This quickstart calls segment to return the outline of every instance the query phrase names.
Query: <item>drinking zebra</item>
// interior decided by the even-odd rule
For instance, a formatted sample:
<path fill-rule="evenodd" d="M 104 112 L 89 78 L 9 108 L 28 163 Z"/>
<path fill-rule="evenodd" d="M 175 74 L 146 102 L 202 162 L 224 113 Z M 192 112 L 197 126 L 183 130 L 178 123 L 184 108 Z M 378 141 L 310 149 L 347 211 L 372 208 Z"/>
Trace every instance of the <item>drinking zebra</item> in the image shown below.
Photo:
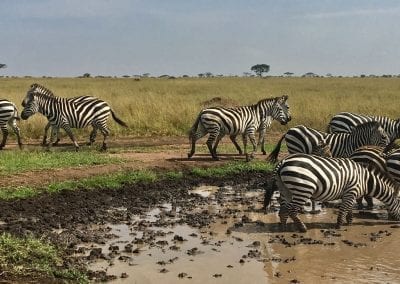
<path fill-rule="evenodd" d="M 0 126 L 2 133 L 3 136 L 2 141 L 0 145 L 0 149 L 1 151 L 4 147 L 6 143 L 9 134 L 7 125 L 9 125 L 17 136 L 17 142 L 19 146 L 20 150 L 22 148 L 22 144 L 20 134 L 20 130 L 17 124 L 17 120 L 19 120 L 18 111 L 15 104 L 14 103 L 4 99 L 0 99 Z"/>
<path fill-rule="evenodd" d="M 241 152 L 240 146 L 236 143 L 236 138 L 240 133 L 242 136 L 246 158 L 248 160 L 252 157 L 257 147 L 255 137 L 255 131 L 260 129 L 260 137 L 264 137 L 266 126 L 265 121 L 271 118 L 277 120 L 283 125 L 292 119 L 291 118 L 287 102 L 288 96 L 260 100 L 257 104 L 233 108 L 215 107 L 204 109 L 199 114 L 189 133 L 189 139 L 191 142 L 191 150 L 188 154 L 189 159 L 194 155 L 196 141 L 209 133 L 208 139 L 206 143 L 213 159 L 218 160 L 216 149 L 222 137 L 228 134 L 240 154 Z M 249 137 L 253 147 L 253 151 L 249 156 L 247 153 L 247 137 Z"/>
<path fill-rule="evenodd" d="M 106 140 L 110 132 L 107 126 L 107 120 L 110 113 L 115 121 L 122 126 L 127 127 L 126 123 L 119 119 L 107 103 L 99 99 L 85 99 L 86 97 L 81 97 L 81 100 L 78 104 L 78 98 L 74 101 L 67 98 L 57 97 L 48 89 L 38 84 L 33 84 L 28 91 L 22 103 L 24 109 L 21 114 L 21 118 L 25 120 L 36 113 L 39 112 L 46 116 L 52 127 L 52 134 L 50 140 L 49 147 L 51 146 L 60 128 L 63 128 L 75 145 L 77 151 L 79 146 L 72 132 L 71 128 L 83 128 L 89 125 L 93 127 L 90 137 L 89 144 L 94 144 L 98 129 L 103 135 L 103 143 L 101 149 L 106 151 L 107 147 Z"/>
<path fill-rule="evenodd" d="M 272 197 L 273 193 L 278 189 L 276 182 L 277 170 L 278 169 L 280 164 L 278 164 L 272 173 L 271 179 L 267 182 L 267 186 L 265 192 L 263 208 L 265 211 L 268 207 L 267 200 L 269 204 L 269 201 Z M 322 140 L 318 140 L 316 144 L 312 146 L 312 151 L 311 155 L 315 155 L 325 157 L 332 157 L 332 156 L 329 145 L 324 141 Z M 315 203 L 312 199 L 312 213 L 316 213 L 315 207 Z M 314 143 L 314 141 L 311 142 Z"/>
<path fill-rule="evenodd" d="M 383 116 L 373 116 L 357 114 L 349 112 L 342 112 L 337 114 L 333 117 L 329 123 L 328 128 L 328 132 L 333 133 L 350 133 L 356 126 L 366 122 L 374 121 L 378 121 L 382 126 L 388 135 L 392 143 L 396 139 L 400 138 L 400 119 L 393 120 L 393 119 Z"/>
<path fill-rule="evenodd" d="M 365 166 L 372 166 L 377 168 L 387 173 L 392 178 L 400 185 L 400 149 L 393 149 L 388 151 L 384 148 L 380 147 L 369 146 L 365 146 L 358 149 L 350 156 L 351 159 L 364 165 Z M 373 206 L 372 198 L 365 198 L 370 208 Z M 363 209 L 362 199 L 357 200 L 359 209 Z"/>
<path fill-rule="evenodd" d="M 337 219 L 337 229 L 347 220 L 348 225 L 352 223 L 352 209 L 355 199 L 367 195 L 377 198 L 388 206 L 389 213 L 389 217 L 400 221 L 400 202 L 397 196 L 398 185 L 389 176 L 375 168 L 369 169 L 350 159 L 344 158 L 332 158 L 309 155 L 300 153 L 291 155 L 280 162 L 276 171 L 277 175 L 277 182 L 281 195 L 282 201 L 279 213 L 280 220 L 283 227 L 285 227 L 289 215 L 299 230 L 303 232 L 307 232 L 307 226 L 298 218 L 298 213 L 303 207 L 306 201 L 311 198 L 320 201 L 331 201 L 341 199 L 342 201 Z M 266 200 L 267 205 L 270 200 Z"/>
<path fill-rule="evenodd" d="M 331 134 L 323 132 L 301 125 L 291 128 L 283 135 L 274 149 L 266 159 L 271 162 L 276 162 L 281 146 L 283 139 L 285 139 L 289 153 L 312 153 L 312 141 L 314 141 L 314 145 L 318 140 L 325 140 L 327 144 L 329 144 L 332 155 L 332 157 L 348 157 L 358 148 L 365 145 L 387 146 L 389 142 L 389 139 L 383 128 L 380 126 L 379 122 L 373 121 L 356 126 L 351 133 L 333 133 Z"/>

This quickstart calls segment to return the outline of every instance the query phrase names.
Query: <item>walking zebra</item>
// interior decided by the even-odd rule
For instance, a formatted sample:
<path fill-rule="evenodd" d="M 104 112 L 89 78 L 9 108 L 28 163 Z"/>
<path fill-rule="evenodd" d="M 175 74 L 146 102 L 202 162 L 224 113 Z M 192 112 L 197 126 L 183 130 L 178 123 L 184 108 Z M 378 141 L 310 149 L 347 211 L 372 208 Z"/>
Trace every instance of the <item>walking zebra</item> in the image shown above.
<path fill-rule="evenodd" d="M 367 169 L 360 164 L 350 159 L 342 158 L 332 158 L 309 155 L 300 153 L 292 155 L 282 160 L 277 171 L 277 182 L 283 201 L 281 204 L 279 215 L 282 226 L 285 227 L 289 215 L 300 231 L 306 232 L 307 228 L 303 222 L 297 217 L 298 213 L 303 207 L 306 201 L 311 198 L 320 201 L 331 201 L 341 199 L 342 201 L 337 219 L 337 229 L 347 220 L 348 225 L 352 223 L 352 209 L 355 199 L 365 195 L 373 196 L 387 205 L 389 210 L 389 217 L 400 221 L 400 202 L 395 193 L 398 185 L 389 176 L 375 168 Z M 269 199 L 265 202 L 269 205 Z"/>
<path fill-rule="evenodd" d="M 3 136 L 2 141 L 0 145 L 0 149 L 1 151 L 4 147 L 6 143 L 8 135 L 9 134 L 7 125 L 9 125 L 13 130 L 17 137 L 17 142 L 19 146 L 20 150 L 22 148 L 22 144 L 20 134 L 20 130 L 17 124 L 17 120 L 19 120 L 18 111 L 15 104 L 14 103 L 4 99 L 0 99 L 0 126 L 2 133 Z"/>
<path fill-rule="evenodd" d="M 77 151 L 79 146 L 72 132 L 71 128 L 83 128 L 89 125 L 93 127 L 90 137 L 89 144 L 94 144 L 98 129 L 103 135 L 102 151 L 107 149 L 106 139 L 109 135 L 109 130 L 107 126 L 107 120 L 110 113 L 115 121 L 122 126 L 127 127 L 126 123 L 116 117 L 113 111 L 107 103 L 99 99 L 85 99 L 86 97 L 81 97 L 81 101 L 78 103 L 78 98 L 74 101 L 67 98 L 57 97 L 48 89 L 38 84 L 33 84 L 28 91 L 22 103 L 24 109 L 21 114 L 21 118 L 25 120 L 36 113 L 39 112 L 46 116 L 52 127 L 52 134 L 50 140 L 49 146 L 51 145 L 58 134 L 59 128 L 63 128 L 75 145 Z"/>
<path fill-rule="evenodd" d="M 400 137 L 400 119 L 393 120 L 393 119 L 383 116 L 374 116 L 364 115 L 347 112 L 342 112 L 337 114 L 333 117 L 329 123 L 328 128 L 328 132 L 333 133 L 350 133 L 354 127 L 363 123 L 373 121 L 378 121 L 382 126 L 385 130 L 389 137 L 391 142 L 392 142 Z"/>
<path fill-rule="evenodd" d="M 388 136 L 378 122 L 373 121 L 356 126 L 351 133 L 334 133 L 332 134 L 326 133 L 301 125 L 291 128 L 282 136 L 275 148 L 270 154 L 267 160 L 271 162 L 276 162 L 283 139 L 285 139 L 289 153 L 312 153 L 312 141 L 314 141 L 314 145 L 318 140 L 325 140 L 327 144 L 329 144 L 332 155 L 332 157 L 348 157 L 358 148 L 365 145 L 369 145 L 386 146 L 389 142 Z"/>
<path fill-rule="evenodd" d="M 256 150 L 255 131 L 260 129 L 260 137 L 264 137 L 265 130 L 266 126 L 265 121 L 271 118 L 277 120 L 283 125 L 292 119 L 291 118 L 287 102 L 288 96 L 260 100 L 257 104 L 233 108 L 215 107 L 205 109 L 200 112 L 190 131 L 189 138 L 191 142 L 191 151 L 187 154 L 190 159 L 194 154 L 196 141 L 209 133 L 209 137 L 206 143 L 213 159 L 218 160 L 216 149 L 222 137 L 228 134 L 240 154 L 241 152 L 240 146 L 236 143 L 236 137 L 241 133 L 244 146 L 244 152 L 248 161 Z M 250 156 L 247 153 L 247 137 L 249 137 L 253 147 L 253 151 Z"/>

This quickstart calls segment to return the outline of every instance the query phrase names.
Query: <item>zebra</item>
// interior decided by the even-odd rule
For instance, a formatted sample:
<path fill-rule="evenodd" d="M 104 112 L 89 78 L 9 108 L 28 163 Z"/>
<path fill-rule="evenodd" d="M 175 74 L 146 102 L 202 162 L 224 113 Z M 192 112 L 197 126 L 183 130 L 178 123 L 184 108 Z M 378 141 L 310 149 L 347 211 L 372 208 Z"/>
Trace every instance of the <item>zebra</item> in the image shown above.
<path fill-rule="evenodd" d="M 334 133 L 332 134 L 323 132 L 301 125 L 291 128 L 281 137 L 273 151 L 272 151 L 266 160 L 275 163 L 279 153 L 283 139 L 286 139 L 286 142 L 289 153 L 312 153 L 312 141 L 315 142 L 320 139 L 325 140 L 330 146 L 332 157 L 348 157 L 358 148 L 365 145 L 387 146 L 389 143 L 389 138 L 379 122 L 372 121 L 356 126 L 351 133 Z"/>
<path fill-rule="evenodd" d="M 280 164 L 278 164 L 273 171 L 272 174 L 271 178 L 269 183 L 267 183 L 267 187 L 265 190 L 264 203 L 262 209 L 265 210 L 267 209 L 268 205 L 266 201 L 271 199 L 273 194 L 276 190 L 278 190 L 276 182 L 277 170 L 279 168 Z M 316 144 L 312 146 L 312 151 L 311 155 L 315 155 L 325 157 L 332 157 L 332 156 L 329 145 L 323 140 L 318 140 Z M 316 213 L 315 206 L 315 202 L 316 201 L 312 200 L 312 209 L 311 213 Z M 316 143 L 313 140 L 312 143 Z"/>
<path fill-rule="evenodd" d="M 393 181 L 389 176 L 375 168 L 367 168 L 356 162 L 348 158 L 336 158 L 322 157 L 300 153 L 291 155 L 280 162 L 277 171 L 277 182 L 281 195 L 282 200 L 279 214 L 281 225 L 285 228 L 289 215 L 299 230 L 303 232 L 307 232 L 307 226 L 297 217 L 298 213 L 303 207 L 306 201 L 311 198 L 315 200 L 323 201 L 342 200 L 339 210 L 336 227 L 339 229 L 346 219 L 348 224 L 352 224 L 352 209 L 355 199 L 365 195 L 373 196 L 387 205 L 390 219 L 400 220 L 400 201 L 397 197 L 398 184 Z M 266 200 L 266 204 L 269 204 L 270 200 Z"/>
<path fill-rule="evenodd" d="M 256 150 L 255 131 L 260 129 L 260 137 L 264 137 L 265 130 L 267 125 L 264 121 L 270 117 L 279 121 L 283 125 L 287 124 L 291 119 L 289 108 L 287 102 L 288 96 L 264 99 L 253 105 L 233 108 L 215 107 L 204 109 L 199 114 L 189 133 L 189 139 L 191 143 L 191 151 L 187 154 L 190 159 L 194 154 L 196 141 L 209 133 L 209 137 L 206 143 L 213 160 L 219 160 L 216 151 L 219 142 L 224 135 L 229 135 L 237 150 L 241 153 L 241 149 L 236 141 L 236 137 L 240 134 L 242 134 L 245 155 L 248 161 L 253 155 Z M 250 156 L 247 153 L 247 135 L 253 146 L 253 151 Z M 264 143 L 262 140 L 262 149 Z"/>
<path fill-rule="evenodd" d="M 375 167 L 381 171 L 388 172 L 386 165 L 386 160 L 383 147 L 373 146 L 364 146 L 355 150 L 349 158 L 367 167 L 371 167 L 371 166 Z M 372 209 L 374 204 L 373 203 L 373 198 L 369 196 L 365 196 L 357 199 L 357 205 L 359 210 L 363 209 L 363 199 L 365 199 L 367 203 L 367 209 Z"/>
<path fill-rule="evenodd" d="M 101 150 L 107 150 L 106 140 L 110 132 L 107 126 L 107 120 L 110 113 L 115 121 L 122 126 L 128 127 L 126 123 L 119 119 L 107 103 L 99 99 L 83 99 L 89 97 L 82 97 L 81 102 L 73 101 L 67 98 L 57 97 L 48 89 L 41 85 L 34 83 L 29 89 L 22 103 L 24 108 L 21 114 L 21 118 L 25 120 L 36 113 L 39 112 L 46 116 L 52 127 L 52 134 L 50 140 L 49 147 L 52 145 L 55 138 L 58 134 L 59 128 L 63 128 L 73 142 L 76 150 L 78 152 L 79 146 L 72 132 L 71 128 L 84 128 L 90 124 L 93 128 L 90 134 L 90 139 L 88 144 L 92 145 L 95 141 L 97 130 L 101 131 L 103 135 L 103 142 Z"/>
<path fill-rule="evenodd" d="M 389 137 L 391 142 L 392 142 L 400 137 L 400 119 L 395 120 L 384 116 L 374 116 L 357 114 L 349 112 L 342 112 L 333 116 L 331 120 L 328 125 L 328 132 L 333 133 L 350 133 L 356 126 L 366 122 L 374 121 L 378 121 L 386 131 Z"/>
<path fill-rule="evenodd" d="M 1 151 L 4 147 L 6 143 L 9 134 L 7 125 L 9 125 L 17 136 L 17 142 L 20 149 L 22 148 L 22 144 L 20 134 L 20 130 L 17 124 L 17 121 L 20 120 L 16 106 L 14 103 L 5 99 L 0 99 L 0 126 L 2 133 L 3 136 L 2 141 L 0 145 L 0 149 Z"/>

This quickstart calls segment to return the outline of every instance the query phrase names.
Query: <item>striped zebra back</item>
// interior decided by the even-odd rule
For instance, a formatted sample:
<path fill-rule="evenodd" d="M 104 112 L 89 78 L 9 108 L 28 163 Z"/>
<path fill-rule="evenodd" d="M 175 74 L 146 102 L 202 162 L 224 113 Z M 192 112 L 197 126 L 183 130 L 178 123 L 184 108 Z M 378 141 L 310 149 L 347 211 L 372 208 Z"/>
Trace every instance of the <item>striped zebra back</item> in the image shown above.
<path fill-rule="evenodd" d="M 391 141 L 400 138 L 400 119 L 394 120 L 384 116 L 374 116 L 364 115 L 347 112 L 341 112 L 343 113 L 336 114 L 331 120 L 328 125 L 328 131 L 332 133 L 350 133 L 356 126 L 367 122 L 376 121 L 380 123 L 387 133 Z"/>
<path fill-rule="evenodd" d="M 364 146 L 355 150 L 353 154 L 351 154 L 350 159 L 351 159 L 367 167 L 374 167 L 378 169 L 383 172 L 387 172 L 386 160 L 386 156 L 384 152 L 384 147 L 374 146 Z"/>

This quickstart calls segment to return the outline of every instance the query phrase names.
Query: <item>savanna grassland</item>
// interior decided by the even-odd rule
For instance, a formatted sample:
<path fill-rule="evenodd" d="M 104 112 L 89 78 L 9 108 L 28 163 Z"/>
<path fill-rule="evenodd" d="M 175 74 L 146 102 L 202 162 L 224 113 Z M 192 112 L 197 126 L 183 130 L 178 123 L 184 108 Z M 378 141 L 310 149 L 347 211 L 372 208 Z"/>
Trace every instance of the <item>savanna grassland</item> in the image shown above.
<path fill-rule="evenodd" d="M 302 124 L 323 130 L 331 116 L 340 111 L 350 111 L 369 114 L 384 115 L 394 118 L 399 116 L 398 107 L 396 103 L 400 97 L 400 78 L 276 78 L 272 77 L 267 79 L 251 78 L 189 78 L 167 79 L 148 78 L 138 81 L 126 78 L 0 78 L 0 97 L 14 101 L 21 110 L 21 103 L 30 85 L 35 82 L 46 86 L 58 96 L 71 97 L 82 95 L 92 95 L 103 99 L 109 103 L 120 118 L 127 122 L 130 127 L 126 129 L 118 126 L 111 121 L 112 135 L 123 136 L 149 136 L 158 135 L 167 136 L 172 135 L 185 136 L 200 110 L 206 106 L 210 106 L 207 102 L 217 97 L 222 98 L 222 104 L 229 105 L 237 105 L 252 104 L 261 99 L 288 94 L 293 120 L 287 127 Z M 23 136 L 27 138 L 37 138 L 41 137 L 45 120 L 41 115 L 37 115 L 20 123 Z M 285 128 L 274 122 L 271 131 L 281 131 Z"/>
<path fill-rule="evenodd" d="M 274 166 L 264 162 L 265 156 L 260 155 L 250 163 L 244 162 L 244 158 L 226 155 L 218 162 L 210 160 L 204 143 L 198 142 L 200 155 L 191 160 L 185 159 L 188 148 L 187 133 L 201 109 L 214 104 L 229 106 L 253 104 L 261 99 L 288 94 L 293 119 L 286 127 L 273 122 L 271 131 L 276 137 L 290 127 L 301 124 L 324 130 L 330 118 L 337 112 L 345 111 L 388 116 L 397 119 L 400 115 L 397 103 L 400 98 L 400 78 L 183 78 L 171 79 L 145 78 L 138 81 L 130 78 L 0 78 L 0 97 L 15 102 L 21 113 L 22 109 L 21 103 L 30 85 L 35 82 L 44 85 L 58 96 L 67 97 L 86 95 L 96 96 L 108 102 L 119 117 L 128 124 L 129 128 L 120 127 L 110 119 L 109 123 L 113 143 L 107 153 L 100 153 L 96 148 L 82 147 L 78 153 L 71 147 L 55 147 L 49 153 L 39 146 L 46 120 L 40 113 L 19 123 L 25 147 L 22 152 L 8 144 L 0 154 L 0 279 L 23 282 L 35 279 L 39 282 L 60 279 L 86 283 L 90 278 L 85 266 L 70 257 L 71 251 L 75 252 L 77 246 L 70 243 L 71 238 L 78 244 L 87 241 L 86 230 L 93 222 L 97 224 L 114 221 L 110 208 L 126 207 L 134 213 L 143 212 L 154 205 L 179 199 L 186 203 L 188 189 L 202 182 L 209 184 L 263 182 Z M 230 142 L 220 145 L 219 150 L 224 153 L 236 153 Z M 80 141 L 87 140 L 89 129 L 75 130 Z M 271 151 L 275 139 L 267 139 L 267 152 Z M 11 133 L 8 141 L 15 144 L 15 136 Z M 62 143 L 69 145 L 71 141 L 64 136 Z"/>

